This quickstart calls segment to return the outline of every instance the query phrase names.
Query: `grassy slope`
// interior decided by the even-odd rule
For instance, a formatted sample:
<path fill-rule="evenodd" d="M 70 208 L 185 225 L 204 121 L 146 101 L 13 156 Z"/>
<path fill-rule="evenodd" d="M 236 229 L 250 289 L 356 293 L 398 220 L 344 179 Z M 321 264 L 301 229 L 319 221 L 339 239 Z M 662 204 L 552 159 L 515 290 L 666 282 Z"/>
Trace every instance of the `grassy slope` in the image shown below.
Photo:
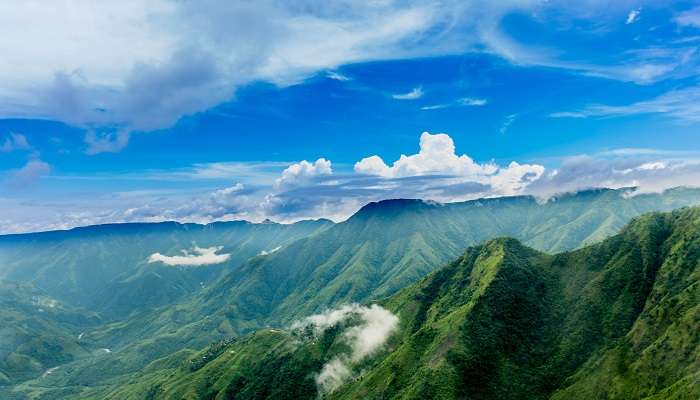
<path fill-rule="evenodd" d="M 98 317 L 82 310 L 76 310 L 51 298 L 45 293 L 28 284 L 0 282 L 0 386 L 21 381 L 39 376 L 49 369 L 89 355 L 95 350 L 90 344 L 77 339 L 81 331 L 95 326 L 99 321 Z"/>
<path fill-rule="evenodd" d="M 73 387 L 98 386 L 130 379 L 149 361 L 184 348 L 201 348 L 212 341 L 250 331 L 263 326 L 285 324 L 295 318 L 313 313 L 325 307 L 352 301 L 372 301 L 394 293 L 401 287 L 417 281 L 438 266 L 455 257 L 466 247 L 487 239 L 505 234 L 515 236 L 540 249 L 570 249 L 608 235 L 630 218 L 650 209 L 667 209 L 700 201 L 700 190 L 677 189 L 658 195 L 643 195 L 625 199 L 620 191 L 601 190 L 563 196 L 543 205 L 528 197 L 493 199 L 445 205 L 436 205 L 418 201 L 390 201 L 369 205 L 345 223 L 338 224 L 311 237 L 295 241 L 272 255 L 255 258 L 201 293 L 176 304 L 133 315 L 128 319 L 90 330 L 86 336 L 96 343 L 115 350 L 111 356 L 85 360 L 67 365 L 41 384 Z M 217 243 L 221 243 L 221 236 L 215 236 Z"/>
<path fill-rule="evenodd" d="M 328 221 L 320 220 L 287 225 L 275 224 L 253 224 L 245 222 L 229 222 L 204 225 L 174 223 L 101 225 L 64 231 L 58 231 L 30 234 L 0 236 L 0 279 L 31 283 L 63 302 L 98 312 L 109 318 L 124 318 L 133 312 L 164 305 L 200 290 L 202 282 L 208 284 L 228 269 L 232 269 L 263 250 L 270 250 L 324 229 L 333 224 Z M 222 252 L 231 254 L 229 261 L 221 265 L 196 268 L 176 267 L 147 263 L 148 256 L 156 252 L 171 255 L 179 254 L 182 249 L 189 250 L 195 242 L 199 247 L 223 246 Z"/>
<path fill-rule="evenodd" d="M 385 297 L 410 284 L 457 256 L 467 247 L 491 238 L 506 235 L 515 237 L 541 250 L 549 251 L 575 248 L 611 234 L 631 218 L 651 209 L 664 209 L 700 202 L 700 191 L 680 189 L 658 195 L 645 195 L 624 199 L 619 191 L 601 190 L 568 195 L 542 205 L 529 197 L 522 197 L 482 200 L 441 206 L 414 200 L 399 200 L 370 204 L 347 221 L 320 233 L 297 241 L 269 256 L 256 258 L 237 271 L 229 274 L 195 299 L 182 306 L 192 318 L 189 322 L 199 325 L 191 330 L 207 332 L 223 327 L 237 333 L 244 332 L 252 327 L 283 323 L 333 305 L 351 301 L 365 301 Z M 160 332 L 173 329 L 171 321 L 159 313 L 152 324 Z M 200 316 L 206 316 L 217 323 L 203 323 Z M 175 326 L 180 327 L 185 321 L 179 319 Z M 172 309 L 165 314 L 173 315 Z"/>
<path fill-rule="evenodd" d="M 512 239 L 497 239 L 472 248 L 454 262 L 382 302 L 401 317 L 401 327 L 383 353 L 355 368 L 356 378 L 328 397 L 346 399 L 366 398 L 573 399 L 697 398 L 698 389 L 700 334 L 698 324 L 700 263 L 700 207 L 667 214 L 650 214 L 637 219 L 616 236 L 580 250 L 551 256 L 533 250 Z M 264 398 L 314 398 L 312 377 L 343 343 L 335 330 L 319 341 L 298 343 L 287 332 L 264 330 L 206 353 L 199 353 L 184 361 L 149 367 L 143 377 L 110 393 L 113 398 L 187 398 L 191 399 Z"/>

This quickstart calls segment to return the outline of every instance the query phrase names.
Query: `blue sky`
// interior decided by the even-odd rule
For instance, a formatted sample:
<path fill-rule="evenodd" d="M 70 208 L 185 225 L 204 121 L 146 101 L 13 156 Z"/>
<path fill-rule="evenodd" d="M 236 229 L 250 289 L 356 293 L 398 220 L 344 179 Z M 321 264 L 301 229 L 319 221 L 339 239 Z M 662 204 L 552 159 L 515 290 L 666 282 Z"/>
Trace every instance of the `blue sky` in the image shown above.
<path fill-rule="evenodd" d="M 679 185 L 700 186 L 699 93 L 700 2 L 596 1 L 571 2 L 522 0 L 498 2 L 448 1 L 302 2 L 175 2 L 155 0 L 100 3 L 59 1 L 37 6 L 0 3 L 0 51 L 4 56 L 0 74 L 0 232 L 20 232 L 108 222 L 175 220 L 204 222 L 220 219 L 271 219 L 284 222 L 321 216 L 341 220 L 369 201 L 403 196 L 451 202 L 486 196 L 529 194 L 541 196 L 599 186 L 639 186 L 641 191 L 656 191 Z"/>

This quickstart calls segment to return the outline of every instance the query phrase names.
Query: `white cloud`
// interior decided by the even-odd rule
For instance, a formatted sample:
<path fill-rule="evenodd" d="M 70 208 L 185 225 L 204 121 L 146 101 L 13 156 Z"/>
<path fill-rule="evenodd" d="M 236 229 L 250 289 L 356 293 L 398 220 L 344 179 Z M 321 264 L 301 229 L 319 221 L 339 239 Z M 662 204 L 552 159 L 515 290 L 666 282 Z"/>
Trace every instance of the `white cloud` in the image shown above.
<path fill-rule="evenodd" d="M 244 185 L 240 183 L 236 183 L 235 185 L 225 188 L 217 190 L 211 193 L 211 198 L 216 201 L 221 202 L 225 201 L 230 196 L 239 193 L 244 190 Z"/>
<path fill-rule="evenodd" d="M 312 329 L 316 336 L 321 335 L 325 330 L 354 318 L 359 318 L 359 324 L 347 328 L 343 334 L 343 338 L 347 341 L 350 348 L 350 354 L 339 354 L 324 365 L 316 377 L 316 381 L 320 394 L 332 392 L 352 376 L 352 366 L 380 350 L 385 344 L 391 335 L 398 327 L 399 320 L 396 315 L 376 304 L 367 307 L 356 304 L 351 304 L 320 314 L 313 315 L 293 324 L 291 330 L 301 330 Z"/>
<path fill-rule="evenodd" d="M 625 116 L 643 114 L 663 114 L 678 120 L 695 123 L 700 121 L 700 87 L 695 86 L 686 88 L 669 91 L 651 99 L 623 105 L 610 105 L 596 104 L 588 106 L 582 109 L 571 112 L 562 112 L 550 114 L 551 117 L 568 117 L 573 118 L 596 117 L 610 117 Z"/>
<path fill-rule="evenodd" d="M 448 103 L 444 103 L 425 106 L 421 107 L 421 110 L 433 110 L 446 108 L 453 107 L 475 107 L 484 106 L 488 104 L 488 100 L 483 98 L 464 97 Z"/>
<path fill-rule="evenodd" d="M 700 7 L 695 7 L 695 8 L 685 11 L 681 13 L 674 18 L 675 22 L 679 25 L 684 26 L 696 27 L 696 28 L 700 27 Z"/>
<path fill-rule="evenodd" d="M 613 188 L 636 187 L 638 192 L 661 192 L 667 189 L 680 186 L 693 187 L 700 187 L 700 159 L 654 159 L 647 156 L 627 158 L 612 158 L 584 155 L 567 157 L 558 168 L 551 170 L 529 186 L 528 193 L 543 197 L 547 197 L 551 195 L 593 188 Z"/>
<path fill-rule="evenodd" d="M 15 188 L 23 188 L 32 185 L 39 179 L 50 174 L 51 170 L 51 166 L 47 163 L 39 159 L 30 159 L 24 166 L 18 169 L 12 171 L 11 170 L 5 184 Z"/>
<path fill-rule="evenodd" d="M 204 184 L 219 186 L 196 190 L 177 184 L 172 189 L 93 192 L 80 198 L 40 197 L 30 201 L 5 191 L 0 196 L 0 232 L 6 233 L 68 228 L 101 223 L 174 221 L 204 223 L 220 220 L 246 220 L 257 222 L 269 218 L 282 223 L 321 217 L 342 221 L 369 202 L 395 198 L 418 198 L 442 203 L 505 195 L 533 194 L 541 197 L 589 188 L 639 186 L 641 191 L 660 191 L 677 186 L 700 186 L 700 153 L 692 151 L 639 148 L 606 149 L 587 155 L 563 158 L 560 165 L 547 168 L 536 163 L 475 161 L 467 155 L 457 155 L 452 138 L 445 134 L 432 135 L 423 133 L 418 153 L 403 156 L 389 165 L 377 155 L 362 159 L 355 165 L 355 173 L 332 171 L 330 161 L 322 158 L 315 162 L 285 163 L 226 163 L 204 164 L 175 171 L 143 171 L 127 177 L 108 175 L 75 178 L 107 181 L 115 179 L 139 179 L 141 187 L 148 187 L 147 182 L 173 181 L 197 179 Z M 36 159 L 21 171 L 5 172 L 1 182 L 22 187 L 41 177 L 71 186 L 71 177 L 49 174 L 51 167 Z M 244 177 L 241 182 L 231 181 L 234 176 Z"/>
<path fill-rule="evenodd" d="M 325 175 L 331 175 L 332 171 L 331 162 L 323 158 L 319 158 L 315 162 L 311 163 L 305 160 L 299 162 L 291 165 L 283 171 L 281 177 L 276 180 L 275 186 L 279 188 L 290 187 L 306 183 L 315 177 Z"/>
<path fill-rule="evenodd" d="M 349 81 L 350 79 L 349 77 L 340 73 L 336 71 L 329 71 L 326 75 L 328 78 L 339 81 Z"/>
<path fill-rule="evenodd" d="M 430 175 L 448 175 L 456 179 L 460 184 L 467 181 L 483 184 L 492 185 L 495 192 L 505 194 L 511 194 L 520 192 L 532 181 L 537 179 L 544 171 L 544 166 L 532 164 L 520 164 L 514 161 L 504 168 L 492 162 L 481 164 L 477 163 L 465 154 L 457 156 L 452 138 L 445 134 L 431 134 L 425 131 L 420 138 L 420 149 L 417 154 L 409 155 L 403 155 L 390 166 L 385 163 L 379 156 L 371 156 L 363 159 L 355 164 L 354 169 L 356 173 L 392 178 L 408 177 Z"/>
<path fill-rule="evenodd" d="M 433 110 L 446 108 L 451 106 L 451 104 L 447 104 L 443 103 L 444 104 L 435 104 L 421 107 L 421 110 Z"/>
<path fill-rule="evenodd" d="M 31 150 L 31 147 L 24 135 L 17 133 L 10 133 L 3 143 L 0 147 L 0 152 L 9 152 L 21 150 Z"/>
<path fill-rule="evenodd" d="M 571 61 L 560 42 L 551 44 L 551 48 L 536 48 L 524 45 L 502 29 L 501 19 L 514 12 L 535 17 L 552 13 L 563 18 L 545 22 L 555 30 L 567 25 L 575 18 L 598 19 L 617 12 L 627 4 L 602 6 L 599 2 L 571 5 L 565 2 L 543 2 L 539 0 L 521 0 L 486 2 L 447 0 L 436 2 L 371 1 L 320 2 L 313 0 L 283 2 L 268 0 L 245 2 L 146 0 L 103 1 L 98 8 L 89 0 L 57 0 L 49 3 L 9 2 L 0 3 L 0 26 L 10 34 L 0 35 L 0 50 L 4 62 L 0 64 L 0 118 L 18 117 L 56 120 L 85 128 L 89 133 L 85 138 L 88 154 L 119 151 L 129 142 L 129 132 L 165 129 L 182 117 L 202 112 L 234 97 L 237 88 L 259 79 L 281 85 L 295 84 L 319 71 L 333 71 L 340 65 L 377 60 L 389 60 L 486 51 L 511 61 L 514 65 L 538 65 L 647 84 L 669 76 L 688 61 L 682 52 L 669 51 L 666 55 L 624 54 L 622 59 Z M 676 21 L 682 25 L 697 25 L 697 8 L 677 15 Z M 422 91 L 418 88 L 397 98 L 418 99 Z M 97 134 L 106 127 L 125 133 Z M 329 78 L 342 80 L 348 77 L 329 72 Z M 440 107 L 427 105 L 426 110 Z"/>
<path fill-rule="evenodd" d="M 264 256 L 274 253 L 281 249 L 281 246 L 278 246 L 268 251 L 264 250 L 262 250 L 259 254 L 259 255 Z"/>
<path fill-rule="evenodd" d="M 321 70 L 334 68 L 342 64 L 378 59 L 410 57 L 417 46 L 405 39 L 419 37 L 427 29 L 440 24 L 446 17 L 435 5 L 382 2 L 337 4 L 260 2 L 179 2 L 164 0 L 136 1 L 109 1 L 96 8 L 91 2 L 59 0 L 50 4 L 0 3 L 0 27 L 13 34 L 0 36 L 0 48 L 4 61 L 0 68 L 0 116 L 52 119 L 87 128 L 115 127 L 126 132 L 154 130 L 169 127 L 181 117 L 203 111 L 232 98 L 236 88 L 256 80 L 263 80 L 282 85 L 293 84 Z M 87 136 L 88 153 L 119 151 L 130 137 L 126 134 Z M 419 52 L 424 54 L 444 53 L 447 49 L 430 47 Z"/>
<path fill-rule="evenodd" d="M 466 106 L 483 106 L 487 104 L 487 100 L 482 98 L 474 98 L 467 97 L 457 100 L 458 104 Z"/>
<path fill-rule="evenodd" d="M 508 130 L 512 124 L 517 118 L 519 114 L 509 114 L 511 115 L 506 116 L 499 130 L 500 134 L 504 135 Z"/>
<path fill-rule="evenodd" d="M 204 248 L 194 246 L 192 251 L 182 250 L 183 255 L 173 256 L 167 256 L 160 253 L 154 253 L 148 257 L 148 263 L 154 263 L 159 262 L 171 266 L 198 266 L 218 264 L 225 262 L 230 258 L 230 254 L 215 254 L 223 248 L 223 246 Z"/>
<path fill-rule="evenodd" d="M 586 114 L 585 114 L 581 112 L 553 112 L 555 113 L 550 113 L 548 116 L 552 118 L 586 118 Z"/>
<path fill-rule="evenodd" d="M 626 23 L 627 25 L 632 24 L 637 21 L 639 16 L 641 12 L 641 8 L 639 8 L 630 11 L 627 16 Z"/>
<path fill-rule="evenodd" d="M 410 92 L 404 93 L 394 94 L 393 93 L 392 98 L 398 100 L 415 100 L 420 98 L 424 95 L 423 91 L 421 87 L 415 87 L 417 88 L 413 88 Z"/>
<path fill-rule="evenodd" d="M 128 143 L 130 135 L 128 131 L 123 130 L 112 133 L 106 133 L 98 134 L 91 130 L 87 132 L 84 139 L 86 146 L 85 154 L 113 153 L 121 151 Z"/>
<path fill-rule="evenodd" d="M 340 387 L 345 382 L 349 380 L 352 375 L 352 372 L 346 362 L 337 357 L 324 364 L 320 373 L 315 378 L 319 393 L 329 393 Z"/>

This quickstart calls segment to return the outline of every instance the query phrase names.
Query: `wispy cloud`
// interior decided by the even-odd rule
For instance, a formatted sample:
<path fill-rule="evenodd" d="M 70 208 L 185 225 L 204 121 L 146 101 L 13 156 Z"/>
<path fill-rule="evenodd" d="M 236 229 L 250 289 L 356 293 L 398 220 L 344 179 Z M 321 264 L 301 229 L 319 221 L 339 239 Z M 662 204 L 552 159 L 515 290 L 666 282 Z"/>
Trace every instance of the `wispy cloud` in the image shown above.
<path fill-rule="evenodd" d="M 336 71 L 330 71 L 325 75 L 330 79 L 331 79 L 339 81 L 347 81 L 352 80 L 347 76 L 342 74 Z"/>
<path fill-rule="evenodd" d="M 415 100 L 421 98 L 424 94 L 424 93 L 421 87 L 417 87 L 406 93 L 392 94 L 392 98 L 396 99 L 397 100 Z"/>
<path fill-rule="evenodd" d="M 503 135 L 506 133 L 514 121 L 518 118 L 518 114 L 514 113 L 506 116 L 499 130 L 500 134 Z"/>
<path fill-rule="evenodd" d="M 641 12 L 641 8 L 639 8 L 630 11 L 627 16 L 626 23 L 628 25 L 635 23 L 638 19 Z"/>
<path fill-rule="evenodd" d="M 22 150 L 31 150 L 32 148 L 24 135 L 17 133 L 10 133 L 5 139 L 0 148 L 0 152 L 10 152 Z"/>
<path fill-rule="evenodd" d="M 515 66 L 545 66 L 587 75 L 647 84 L 679 75 L 697 76 L 696 55 L 688 56 L 668 43 L 610 42 L 627 44 L 601 48 L 602 55 L 572 57 L 568 40 L 557 40 L 533 47 L 522 36 L 512 36 L 502 22 L 508 15 L 532 16 L 534 22 L 555 32 L 581 21 L 606 27 L 604 19 L 638 21 L 640 9 L 630 11 L 627 5 L 594 3 L 576 4 L 532 0 L 480 3 L 452 0 L 437 2 L 386 1 L 358 2 L 339 7 L 331 2 L 213 2 L 198 3 L 157 0 L 148 3 L 111 1 L 96 8 L 87 0 L 66 4 L 59 2 L 37 7 L 25 2 L 10 2 L 0 5 L 0 24 L 24 41 L 2 40 L 0 46 L 4 62 L 0 67 L 0 117 L 39 118 L 59 121 L 86 129 L 85 141 L 87 154 L 119 151 L 129 143 L 129 133 L 169 128 L 182 117 L 202 112 L 232 99 L 237 89 L 254 81 L 265 81 L 281 86 L 296 84 L 325 70 L 329 78 L 343 81 L 349 78 L 335 71 L 339 66 L 355 63 L 484 52 L 506 59 Z M 675 22 L 682 26 L 700 26 L 697 8 L 677 14 Z M 640 48 L 667 48 L 667 54 L 625 54 L 625 50 Z M 422 90 L 418 88 L 394 95 L 396 99 L 411 100 L 421 98 Z M 35 34 L 36 25 L 53 34 L 48 37 Z M 424 110 L 444 108 L 443 104 L 425 105 Z M 120 133 L 100 134 L 105 127 Z M 561 17 L 542 21 L 548 14 Z"/>
<path fill-rule="evenodd" d="M 420 108 L 425 111 L 441 109 L 452 107 L 475 107 L 484 106 L 488 104 L 488 100 L 484 98 L 463 97 L 465 98 L 460 98 L 451 102 L 424 106 Z"/>
<path fill-rule="evenodd" d="M 695 7 L 695 8 L 682 12 L 675 17 L 674 19 L 677 24 L 683 26 L 696 27 L 700 27 L 700 7 Z"/>
<path fill-rule="evenodd" d="M 441 109 L 445 108 L 450 107 L 451 104 L 432 104 L 434 105 L 430 105 L 421 107 L 421 110 L 427 110 L 425 111 Z"/>
<path fill-rule="evenodd" d="M 610 105 L 596 104 L 588 106 L 580 110 L 552 113 L 549 117 L 562 118 L 608 117 L 625 116 L 643 114 L 662 114 L 681 121 L 690 122 L 700 122 L 700 87 L 691 87 L 669 91 L 651 99 L 623 105 Z"/>

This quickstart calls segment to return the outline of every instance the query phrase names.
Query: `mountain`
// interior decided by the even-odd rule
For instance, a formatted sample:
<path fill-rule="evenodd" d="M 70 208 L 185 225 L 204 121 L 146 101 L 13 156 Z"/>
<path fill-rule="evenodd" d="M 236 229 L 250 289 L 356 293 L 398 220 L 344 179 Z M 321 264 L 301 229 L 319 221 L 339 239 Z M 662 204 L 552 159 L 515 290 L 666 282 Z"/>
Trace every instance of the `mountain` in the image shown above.
<path fill-rule="evenodd" d="M 647 211 L 666 210 L 700 203 L 700 190 L 676 189 L 660 194 L 650 194 L 629 197 L 626 190 L 595 190 L 566 195 L 542 203 L 528 196 L 476 200 L 462 203 L 440 204 L 418 200 L 392 200 L 369 204 L 347 220 L 317 234 L 296 241 L 272 254 L 252 259 L 238 270 L 223 277 L 187 304 L 188 314 L 193 316 L 206 315 L 212 322 L 201 329 L 209 332 L 221 322 L 231 326 L 234 332 L 244 332 L 251 326 L 277 325 L 340 303 L 361 302 L 385 297 L 414 282 L 460 254 L 467 247 L 495 237 L 504 236 L 514 237 L 541 251 L 571 250 L 614 234 L 630 219 Z M 160 318 L 153 325 L 170 326 Z"/>
<path fill-rule="evenodd" d="M 286 330 L 265 329 L 231 341 L 219 342 L 198 353 L 181 352 L 149 364 L 138 378 L 97 397 L 113 399 L 297 399 L 322 397 L 332 399 L 696 399 L 700 393 L 700 206 L 664 214 L 652 212 L 636 219 L 615 236 L 578 250 L 551 255 L 534 250 L 511 238 L 496 238 L 468 249 L 461 257 L 379 303 L 398 318 L 396 329 L 383 331 L 392 315 L 377 308 L 354 308 L 360 312 L 348 318 L 338 318 L 340 310 L 306 319 L 316 323 L 311 328 Z M 359 358 L 358 351 L 369 348 L 383 332 L 391 333 L 385 344 Z M 330 376 L 339 379 L 336 386 L 324 386 Z"/>
<path fill-rule="evenodd" d="M 107 318 L 122 318 L 133 312 L 164 305 L 200 290 L 222 274 L 263 251 L 269 251 L 329 227 L 333 224 L 328 219 L 287 224 L 266 223 L 256 224 L 243 221 L 213 223 L 208 225 L 182 224 L 173 222 L 112 224 L 38 233 L 0 236 L 0 279 L 33 284 L 58 300 L 102 314 Z M 148 263 L 150 254 L 179 255 L 181 251 L 191 249 L 194 245 L 205 248 L 222 246 L 221 253 L 230 254 L 228 261 L 218 265 L 198 267 L 175 267 L 159 263 Z"/>
<path fill-rule="evenodd" d="M 46 373 L 52 368 L 90 355 L 95 349 L 79 341 L 81 331 L 94 327 L 100 323 L 99 316 L 72 307 L 55 300 L 42 291 L 29 284 L 23 284 L 0 282 L 0 386 L 23 381 Z"/>
<path fill-rule="evenodd" d="M 197 246 L 224 246 L 223 252 L 253 255 L 246 262 L 194 268 L 147 264 L 145 260 L 154 252 L 172 255 L 193 245 L 186 234 L 133 234 L 130 242 L 91 235 L 82 248 L 71 243 L 55 245 L 56 254 L 73 259 L 75 263 L 52 263 L 52 250 L 44 250 L 40 241 L 30 241 L 34 247 L 25 247 L 27 254 L 44 252 L 40 258 L 26 260 L 27 273 L 20 267 L 5 269 L 5 276 L 34 283 L 55 298 L 99 314 L 102 323 L 85 330 L 81 340 L 94 348 L 110 348 L 112 353 L 80 358 L 65 364 L 48 376 L 34 379 L 12 388 L 12 393 L 50 393 L 57 398 L 92 388 L 98 392 L 142 378 L 142 367 L 165 356 L 182 357 L 215 341 L 239 336 L 267 326 L 287 326 L 295 320 L 331 307 L 349 303 L 379 301 L 414 283 L 461 254 L 469 247 L 495 237 L 512 236 L 541 251 L 571 250 L 612 235 L 633 217 L 650 210 L 665 210 L 700 203 L 700 190 L 679 188 L 659 194 L 632 195 L 631 190 L 596 190 L 563 195 L 544 202 L 525 196 L 477 200 L 462 203 L 440 204 L 417 200 L 392 200 L 369 204 L 346 221 L 332 225 L 324 221 L 295 240 L 265 240 L 267 234 L 261 234 L 254 248 L 238 245 L 249 241 L 247 234 L 228 238 L 218 232 L 205 240 L 197 236 Z M 95 270 L 117 271 L 122 268 L 129 272 L 97 280 L 99 291 L 86 287 L 87 295 L 72 294 L 94 279 L 77 278 Z M 38 279 L 45 266 L 69 272 L 58 286 L 48 278 Z M 94 268 L 90 258 L 79 256 L 76 249 L 101 255 Z M 132 257 L 130 267 L 110 262 L 115 257 Z M 26 254 L 20 251 L 7 259 L 11 264 Z M 204 281 L 197 274 L 207 274 Z"/>
<path fill-rule="evenodd" d="M 79 360 L 93 360 L 95 355 L 104 355 L 102 349 L 112 347 L 112 343 L 98 343 L 90 338 L 90 332 L 100 329 L 110 322 L 119 323 L 134 313 L 140 314 L 171 303 L 200 291 L 228 270 L 233 270 L 248 258 L 325 229 L 333 224 L 329 220 L 318 220 L 286 225 L 270 223 L 227 222 L 205 225 L 172 223 L 101 225 L 62 231 L 0 236 L 0 365 L 0 386 L 15 383 L 53 373 L 56 366 Z M 147 262 L 152 253 L 176 254 L 196 244 L 203 247 L 222 246 L 221 252 L 231 255 L 225 264 L 204 266 L 174 266 Z"/>

